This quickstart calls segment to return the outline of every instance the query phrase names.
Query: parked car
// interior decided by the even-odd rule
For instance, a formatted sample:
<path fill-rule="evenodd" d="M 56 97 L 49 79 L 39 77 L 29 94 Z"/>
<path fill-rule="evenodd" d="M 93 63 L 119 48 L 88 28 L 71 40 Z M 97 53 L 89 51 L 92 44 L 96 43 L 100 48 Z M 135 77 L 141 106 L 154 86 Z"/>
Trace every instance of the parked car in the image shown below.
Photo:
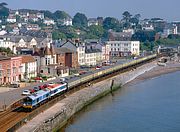
<path fill-rule="evenodd" d="M 51 85 L 49 86 L 56 84 L 53 82 L 51 82 L 47 85 Z"/>
<path fill-rule="evenodd" d="M 18 82 L 14 82 L 12 83 L 11 83 L 10 87 L 16 88 L 20 87 L 20 84 Z"/>
<path fill-rule="evenodd" d="M 36 91 L 35 92 L 39 91 L 41 89 L 38 87 L 37 87 L 32 88 Z"/>
<path fill-rule="evenodd" d="M 96 69 L 101 69 L 103 67 L 99 66 L 96 66 Z"/>
<path fill-rule="evenodd" d="M 62 77 L 61 79 L 60 77 L 60 82 L 66 82 L 68 79 L 64 77 Z"/>
<path fill-rule="evenodd" d="M 24 90 L 22 94 L 22 95 L 26 95 L 26 96 L 31 94 L 29 90 Z"/>
<path fill-rule="evenodd" d="M 29 89 L 29 90 L 31 94 L 35 92 L 35 90 L 33 89 Z"/>

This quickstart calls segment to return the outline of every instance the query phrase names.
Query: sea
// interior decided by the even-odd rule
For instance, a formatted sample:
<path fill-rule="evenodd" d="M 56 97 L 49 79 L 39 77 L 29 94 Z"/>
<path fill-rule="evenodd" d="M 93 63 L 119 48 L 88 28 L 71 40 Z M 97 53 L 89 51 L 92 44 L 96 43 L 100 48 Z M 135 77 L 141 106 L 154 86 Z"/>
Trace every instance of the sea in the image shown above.
<path fill-rule="evenodd" d="M 73 132 L 180 132 L 180 72 L 174 72 L 176 73 L 171 73 L 163 75 L 153 78 L 139 82 L 130 84 L 121 88 L 118 90 L 96 101 L 79 112 L 72 118 L 64 128 L 58 131 Z"/>

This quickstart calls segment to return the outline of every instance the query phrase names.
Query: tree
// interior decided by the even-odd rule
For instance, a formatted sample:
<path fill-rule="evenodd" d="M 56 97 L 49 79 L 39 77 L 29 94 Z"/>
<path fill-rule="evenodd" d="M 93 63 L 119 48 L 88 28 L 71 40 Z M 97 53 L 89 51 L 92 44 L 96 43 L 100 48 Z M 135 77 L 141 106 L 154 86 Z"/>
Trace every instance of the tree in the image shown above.
<path fill-rule="evenodd" d="M 74 16 L 73 21 L 73 25 L 77 27 L 87 27 L 87 22 L 88 24 L 87 17 L 84 15 L 86 14 L 78 13 Z"/>
<path fill-rule="evenodd" d="M 44 13 L 45 18 L 48 17 L 46 18 L 54 19 L 54 17 L 53 13 L 47 10 L 43 10 L 39 12 Z"/>
<path fill-rule="evenodd" d="M 67 38 L 65 34 L 61 32 L 57 31 L 54 31 L 52 34 L 52 38 L 53 40 L 66 39 Z"/>
<path fill-rule="evenodd" d="M 95 36 L 97 36 L 97 38 L 101 38 L 103 36 L 104 32 L 104 30 L 102 26 L 98 25 L 91 25 L 89 28 L 89 33 L 90 33 Z"/>
<path fill-rule="evenodd" d="M 136 18 L 139 22 L 141 15 L 140 14 L 136 14 L 135 16 L 134 14 L 134 18 Z"/>
<path fill-rule="evenodd" d="M 1 19 L 5 19 L 9 14 L 9 9 L 5 6 L 7 6 L 7 3 L 3 3 L 5 2 L 1 3 L 0 4 L 0 17 Z"/>
<path fill-rule="evenodd" d="M 57 11 L 53 13 L 54 18 L 55 20 L 62 19 L 60 20 L 71 18 L 70 15 L 63 11 L 61 11 L 57 10 Z"/>
<path fill-rule="evenodd" d="M 104 19 L 103 24 L 103 28 L 106 30 L 112 29 L 117 31 L 117 30 L 121 29 L 121 27 L 119 21 L 115 18 L 112 17 L 108 17 Z"/>
<path fill-rule="evenodd" d="M 132 40 L 136 40 L 142 42 L 148 41 L 151 42 L 155 40 L 155 35 L 156 35 L 155 31 L 137 31 L 134 35 L 133 33 Z"/>
<path fill-rule="evenodd" d="M 126 11 L 122 14 L 123 16 L 123 20 L 124 18 L 125 22 L 129 22 L 130 19 L 132 15 L 127 11 Z"/>

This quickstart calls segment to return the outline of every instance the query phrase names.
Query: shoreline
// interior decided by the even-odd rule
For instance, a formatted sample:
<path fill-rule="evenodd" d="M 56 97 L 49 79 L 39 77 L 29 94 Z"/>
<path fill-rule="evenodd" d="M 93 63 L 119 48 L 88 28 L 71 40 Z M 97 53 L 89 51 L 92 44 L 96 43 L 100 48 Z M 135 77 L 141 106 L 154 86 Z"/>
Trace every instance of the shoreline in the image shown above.
<path fill-rule="evenodd" d="M 163 75 L 176 72 L 180 71 L 180 63 L 176 62 L 169 62 L 168 61 L 167 66 L 163 67 L 164 66 L 158 66 L 158 65 L 149 71 L 146 72 L 138 76 L 138 77 L 131 81 L 126 84 L 125 83 L 125 87 L 131 85 L 142 82 L 146 80 L 151 79 L 157 77 L 163 76 Z"/>

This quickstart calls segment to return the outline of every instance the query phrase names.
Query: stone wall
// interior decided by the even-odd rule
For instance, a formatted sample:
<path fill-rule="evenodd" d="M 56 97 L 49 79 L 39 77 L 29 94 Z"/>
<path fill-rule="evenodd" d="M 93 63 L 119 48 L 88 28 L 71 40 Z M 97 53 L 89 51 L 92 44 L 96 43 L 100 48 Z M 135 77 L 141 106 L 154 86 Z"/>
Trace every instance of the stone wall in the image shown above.
<path fill-rule="evenodd" d="M 43 112 L 30 121 L 24 126 L 17 131 L 26 131 L 43 132 L 48 131 L 46 132 L 52 131 L 66 124 L 67 120 L 84 107 L 88 105 L 99 98 L 118 88 L 120 88 L 120 86 L 125 84 L 134 79 L 145 72 L 150 70 L 157 65 L 153 62 L 151 62 L 140 67 L 127 72 L 108 79 L 81 90 L 71 95 L 54 105 L 54 106 Z M 114 80 L 114 84 L 111 90 L 112 80 Z"/>

